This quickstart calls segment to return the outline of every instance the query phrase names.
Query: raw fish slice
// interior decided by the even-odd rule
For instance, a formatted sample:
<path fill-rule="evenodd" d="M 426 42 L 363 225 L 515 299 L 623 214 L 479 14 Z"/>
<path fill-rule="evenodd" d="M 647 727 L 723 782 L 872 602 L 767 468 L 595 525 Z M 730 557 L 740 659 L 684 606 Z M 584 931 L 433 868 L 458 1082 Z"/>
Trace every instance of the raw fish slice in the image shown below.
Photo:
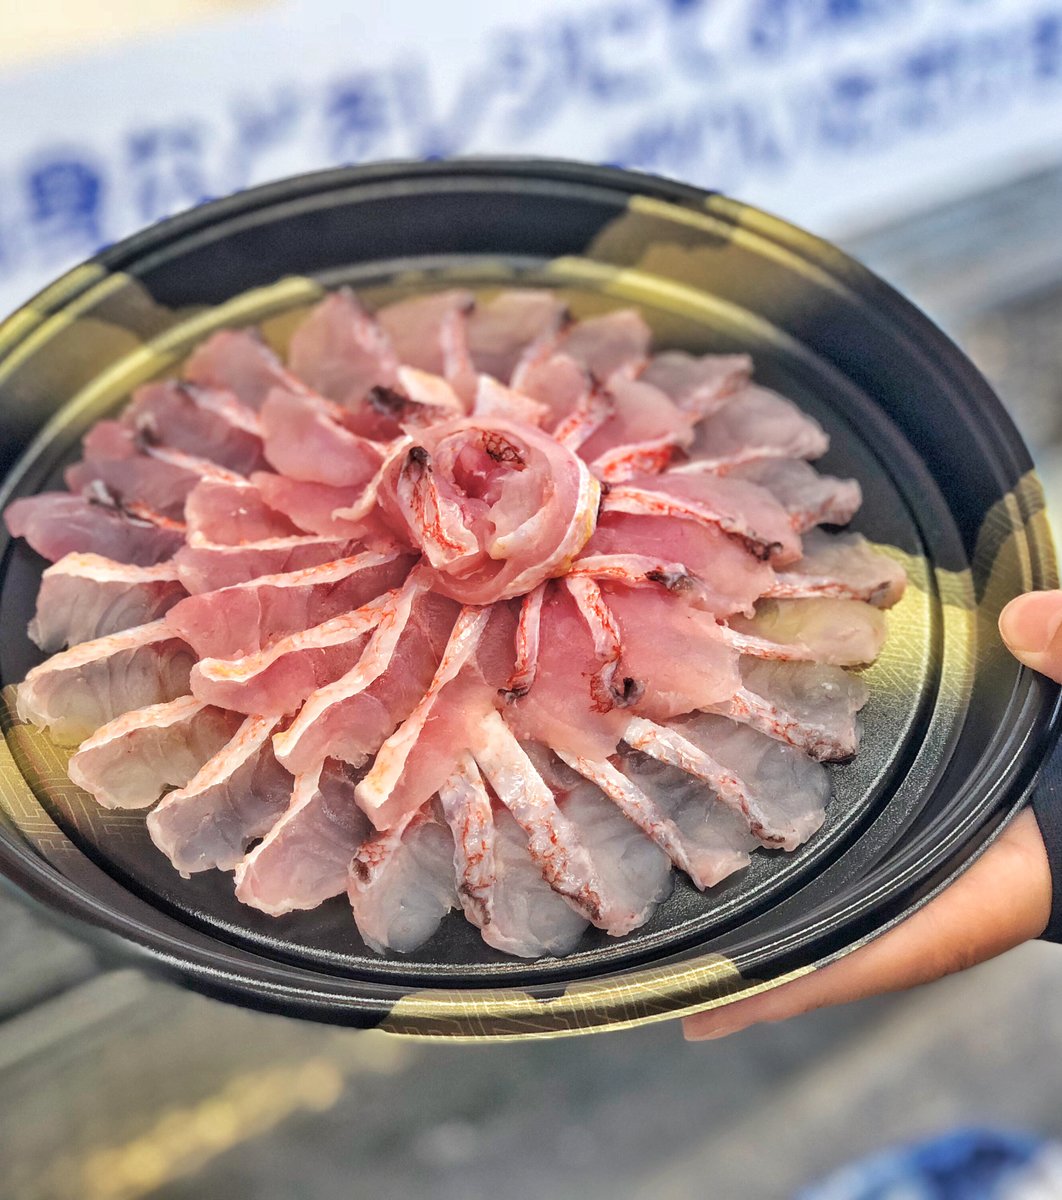
<path fill-rule="evenodd" d="M 468 340 L 468 315 L 463 311 L 455 309 L 446 314 L 440 326 L 440 342 L 442 351 L 443 375 L 461 401 L 463 409 L 467 412 L 472 406 L 478 385 L 479 376 L 472 358 Z"/>
<path fill-rule="evenodd" d="M 791 524 L 796 532 L 802 533 L 820 524 L 846 524 L 862 504 L 862 490 L 856 480 L 839 478 L 821 474 L 806 462 L 793 459 L 765 459 L 731 470 L 730 479 L 743 479 L 756 484 L 771 493 L 790 515 Z"/>
<path fill-rule="evenodd" d="M 881 608 L 891 607 L 902 597 L 906 584 L 906 574 L 902 566 L 891 558 L 874 550 L 870 543 L 859 533 L 831 534 L 813 529 L 803 537 L 803 557 L 778 576 L 766 595 L 776 598 L 807 598 L 820 596 L 862 600 Z"/>
<path fill-rule="evenodd" d="M 563 352 L 586 368 L 594 378 L 604 384 L 611 384 L 615 376 L 621 373 L 630 379 L 645 366 L 651 339 L 651 331 L 639 313 L 628 308 L 580 321 L 571 327 L 561 346 Z"/>
<path fill-rule="evenodd" d="M 491 923 L 493 916 L 493 893 L 496 877 L 494 857 L 495 827 L 490 798 L 474 760 L 466 750 L 459 755 L 454 771 L 439 790 L 439 800 L 441 808 L 454 840 L 453 862 L 459 900 L 467 918 L 481 930 Z"/>
<path fill-rule="evenodd" d="M 699 872 L 695 854 L 691 855 L 679 829 L 671 819 L 665 815 L 653 800 L 643 792 L 609 760 L 592 761 L 587 759 L 561 754 L 561 759 L 577 773 L 597 787 L 626 819 L 631 822 L 658 846 L 675 865 L 689 874 L 698 887 L 711 886 L 715 878 L 708 879 Z"/>
<path fill-rule="evenodd" d="M 885 617 L 879 609 L 858 600 L 817 598 L 789 600 L 766 600 L 760 603 L 753 619 L 737 615 L 730 619 L 727 639 L 738 651 L 758 657 L 820 662 L 840 666 L 856 666 L 873 662 L 880 652 L 886 633 Z"/>
<path fill-rule="evenodd" d="M 341 487 L 363 488 L 371 479 L 383 461 L 383 445 L 358 435 L 345 427 L 343 410 L 320 397 L 277 389 L 270 393 L 261 411 L 265 458 L 277 472 L 295 479 Z"/>
<path fill-rule="evenodd" d="M 469 291 L 451 290 L 399 301 L 382 308 L 375 315 L 389 338 L 399 362 L 442 376 L 445 369 L 442 332 L 447 319 L 452 312 L 469 313 L 475 306 L 474 297 Z"/>
<path fill-rule="evenodd" d="M 589 677 L 591 703 L 595 712 L 608 712 L 613 709 L 629 707 L 640 699 L 645 685 L 637 676 L 617 674 L 622 651 L 620 629 L 601 589 L 593 580 L 586 577 L 568 575 L 564 581 L 593 639 L 595 657 L 600 665 Z"/>
<path fill-rule="evenodd" d="M 363 606 L 403 582 L 413 562 L 410 557 L 397 554 L 366 551 L 354 556 L 287 573 L 257 576 L 249 581 L 188 597 L 170 610 L 166 618 L 172 629 L 190 644 L 200 658 L 237 658 L 256 652 L 286 636 Z"/>
<path fill-rule="evenodd" d="M 745 658 L 741 662 L 742 685 L 728 702 L 717 707 L 717 711 L 737 721 L 743 722 L 770 736 L 797 746 L 812 757 L 821 760 L 846 759 L 858 752 L 859 728 L 856 715 L 867 701 L 868 691 L 863 680 L 839 667 L 818 663 L 795 663 Z"/>
<path fill-rule="evenodd" d="M 475 386 L 472 416 L 478 418 L 489 418 L 498 417 L 508 420 L 522 421 L 535 425 L 542 425 L 550 413 L 546 405 L 510 388 L 506 387 L 487 375 L 480 375 Z"/>
<path fill-rule="evenodd" d="M 636 477 L 630 481 L 613 486 L 604 498 L 603 507 L 606 512 L 621 512 L 642 516 L 660 516 L 694 521 L 720 529 L 760 559 L 782 566 L 800 557 L 800 543 L 784 510 L 769 492 L 750 483 L 730 477 L 722 478 L 708 474 L 682 475 L 669 472 L 662 475 Z"/>
<path fill-rule="evenodd" d="M 111 809 L 134 809 L 150 807 L 166 789 L 183 787 L 234 734 L 239 724 L 239 717 L 186 696 L 170 702 L 157 704 L 128 712 L 98 729 L 70 759 L 68 771 L 71 781 L 91 794 L 101 806 Z"/>
<path fill-rule="evenodd" d="M 257 580 L 262 576 L 301 571 L 352 556 L 362 548 L 359 539 L 307 535 L 266 539 L 234 546 L 220 545 L 194 536 L 173 557 L 182 582 L 189 593 L 195 595 Z"/>
<path fill-rule="evenodd" d="M 184 525 L 145 510 L 127 511 L 106 494 L 74 495 L 63 492 L 47 492 L 15 500 L 4 510 L 4 519 L 12 536 L 24 538 L 34 551 L 53 562 L 70 553 L 92 553 L 123 563 L 146 566 L 158 564 L 170 558 L 184 542 Z"/>
<path fill-rule="evenodd" d="M 744 816 L 718 801 L 702 781 L 648 755 L 635 751 L 624 754 L 622 766 L 624 778 L 655 803 L 677 829 L 690 864 L 686 869 L 695 885 L 702 889 L 716 886 L 725 879 L 750 865 L 750 852 L 760 845 L 759 840 L 751 834 Z"/>
<path fill-rule="evenodd" d="M 624 736 L 628 744 L 706 783 L 721 802 L 746 818 L 750 832 L 766 846 L 792 850 L 802 845 L 822 824 L 831 784 L 826 769 L 794 747 L 722 717 L 694 713 L 663 725 L 633 717 Z"/>
<path fill-rule="evenodd" d="M 663 391 L 682 409 L 699 419 L 709 416 L 723 406 L 735 392 L 748 383 L 752 373 L 752 359 L 746 354 L 693 356 L 681 351 L 668 351 L 653 356 L 639 378 Z"/>
<path fill-rule="evenodd" d="M 425 794 L 410 796 L 407 788 L 401 789 L 403 796 L 395 794 L 407 769 L 411 755 L 425 731 L 426 723 L 445 723 L 447 709 L 463 714 L 470 707 L 468 697 L 447 692 L 444 703 L 440 703 L 444 690 L 460 673 L 475 653 L 491 616 L 490 609 L 465 607 L 458 615 L 431 682 L 414 709 L 383 742 L 370 769 L 358 785 L 357 794 L 358 802 L 377 828 L 386 828 L 420 807 L 437 789 L 453 768 L 444 759 L 456 759 L 463 747 L 451 745 L 449 755 L 443 747 L 437 747 L 432 757 L 438 760 L 442 778 L 428 782 Z M 396 800 L 405 801 L 400 808 Z"/>
<path fill-rule="evenodd" d="M 726 472 L 750 462 L 766 459 L 814 459 L 822 456 L 829 449 L 829 439 L 820 424 L 786 398 L 766 388 L 749 385 L 733 396 L 721 409 L 702 421 L 698 426 L 695 440 L 689 450 L 690 463 L 676 469 L 683 472 L 711 471 Z"/>
<path fill-rule="evenodd" d="M 608 605 L 621 631 L 622 656 L 617 673 L 619 678 L 634 680 L 637 693 L 632 702 L 634 712 L 659 720 L 727 701 L 741 683 L 736 652 L 727 644 L 713 615 L 688 605 L 672 595 L 610 586 L 608 590 Z"/>
<path fill-rule="evenodd" d="M 131 710 L 176 699 L 187 694 L 189 677 L 195 658 L 191 649 L 161 620 L 84 643 L 52 657 L 29 672 L 17 691 L 17 707 L 20 718 L 49 731 L 54 739 L 65 744 L 78 744 L 100 727 Z"/>
<path fill-rule="evenodd" d="M 51 653 L 68 646 L 110 635 L 160 618 L 187 594 L 172 563 L 144 567 L 115 562 L 97 555 L 71 553 L 44 571 L 37 599 L 36 612 L 28 630 L 30 638 L 44 651 Z"/>
<path fill-rule="evenodd" d="M 256 412 L 240 402 L 235 393 L 229 389 L 207 388 L 171 379 L 142 386 L 135 391 L 131 403 L 122 415 L 122 422 L 132 427 L 142 442 L 149 445 L 161 445 L 212 461 L 241 475 L 246 475 L 265 466 L 261 429 Z"/>
<path fill-rule="evenodd" d="M 612 403 L 610 416 L 599 429 L 579 446 L 580 456 L 592 464 L 592 468 L 599 478 L 617 482 L 647 471 L 656 472 L 667 466 L 675 450 L 692 444 L 694 434 L 690 417 L 662 391 L 645 382 L 619 377 L 607 387 Z"/>
<path fill-rule="evenodd" d="M 666 573 L 656 582 L 693 603 L 718 615 L 740 612 L 751 613 L 755 602 L 773 584 L 775 576 L 771 567 L 718 527 L 689 520 L 619 513 L 603 513 L 577 564 L 596 556 L 646 556 Z M 683 568 L 696 586 L 687 591 L 683 591 L 683 579 L 673 571 L 676 564 Z"/>
<path fill-rule="evenodd" d="M 242 404 L 254 410 L 260 409 L 271 389 L 279 387 L 300 391 L 306 390 L 305 385 L 286 369 L 271 349 L 265 343 L 256 329 L 223 330 L 214 334 L 198 347 L 186 362 L 183 373 L 185 380 L 205 387 L 231 390 Z"/>
<path fill-rule="evenodd" d="M 485 604 L 525 593 L 545 579 L 561 573 L 590 536 L 598 508 L 599 486 L 580 459 L 538 429 L 508 421 L 469 418 L 440 424 L 419 432 L 418 443 L 394 465 L 381 486 L 381 495 L 434 570 L 432 584 L 436 590 L 466 604 Z"/>
<path fill-rule="evenodd" d="M 239 484 L 242 477 L 208 460 L 159 446 L 146 448 L 144 453 L 118 458 L 92 458 L 73 465 L 63 475 L 69 490 L 98 495 L 101 488 L 120 505 L 127 508 L 134 503 L 144 505 L 150 510 L 170 519 L 178 520 L 183 517 L 186 498 L 195 486 L 203 479 Z"/>
<path fill-rule="evenodd" d="M 288 729 L 274 740 L 278 760 L 295 774 L 308 769 L 328 755 L 360 767 L 413 709 L 428 686 L 456 614 L 456 605 L 424 592 L 423 579 L 411 576 L 380 620 L 357 665 L 343 677 L 312 694 Z M 434 644 L 441 632 L 441 645 Z"/>
<path fill-rule="evenodd" d="M 592 393 L 603 396 L 603 392 L 594 387 L 586 367 L 564 354 L 552 354 L 543 358 L 530 358 L 520 363 L 515 370 L 511 382 L 513 388 L 547 409 L 547 415 L 542 422 L 545 428 L 556 430 L 559 423 L 579 409 L 585 408 Z M 600 420 L 604 420 L 609 411 L 608 404 L 599 404 L 601 411 Z"/>
<path fill-rule="evenodd" d="M 480 925 L 483 941 L 502 952 L 530 959 L 547 955 L 564 956 L 575 948 L 587 927 L 587 920 L 552 889 L 528 851 L 528 836 L 506 808 L 500 807 L 493 812 L 494 829 L 493 854 L 494 879 L 490 891 L 491 921 Z M 466 906 L 466 913 L 475 925 L 479 923 Z"/>
<path fill-rule="evenodd" d="M 600 666 L 589 629 L 567 588 L 553 587 L 547 592 L 541 611 L 537 670 L 532 685 L 522 697 L 517 696 L 506 708 L 506 719 L 521 740 L 535 741 L 569 753 L 593 759 L 603 759 L 614 753 L 628 716 L 620 707 L 598 712 L 594 710 L 590 681 Z"/>
<path fill-rule="evenodd" d="M 658 905 L 671 893 L 673 882 L 669 856 L 635 824 L 592 782 L 582 781 L 565 795 L 559 805 L 563 814 L 573 825 L 581 842 L 589 853 L 600 878 L 604 890 L 618 909 L 628 914 L 626 926 L 611 926 L 609 932 L 628 932 L 649 920 Z"/>
<path fill-rule="evenodd" d="M 553 794 L 499 714 L 495 712 L 486 717 L 476 728 L 472 752 L 479 768 L 503 804 L 508 808 L 527 836 L 530 856 L 550 886 L 578 912 L 609 932 L 629 932 L 634 914 L 605 895 L 601 879 L 574 827 L 557 806 Z"/>
<path fill-rule="evenodd" d="M 293 334 L 289 350 L 289 364 L 292 371 L 312 389 L 353 410 L 362 405 L 371 387 L 393 385 L 399 362 L 389 338 L 376 319 L 366 312 L 349 288 L 343 288 L 325 297 Z"/>
<path fill-rule="evenodd" d="M 255 542 L 275 538 L 298 536 L 302 531 L 287 516 L 270 505 L 253 481 L 208 479 L 204 478 L 193 487 L 185 500 L 184 513 L 188 536 L 221 545 L 237 546 L 246 542 Z"/>
<path fill-rule="evenodd" d="M 471 355 L 477 370 L 504 383 L 509 383 L 517 366 L 529 351 L 532 356 L 540 355 L 554 343 L 568 319 L 566 305 L 551 292 L 528 289 L 503 291 L 488 303 L 478 305 L 468 318 L 468 342 Z"/>
<path fill-rule="evenodd" d="M 600 431 L 611 419 L 615 408 L 615 403 L 611 393 L 594 384 L 582 393 L 568 413 L 557 422 L 552 431 L 552 437 L 561 445 L 573 451 L 578 451 Z"/>
<path fill-rule="evenodd" d="M 275 917 L 296 910 L 311 909 L 346 890 L 351 859 L 368 834 L 370 826 L 354 800 L 354 787 L 357 776 L 344 764 L 327 761 L 296 777 L 289 805 L 264 838 L 235 868 L 236 899 Z"/>
<path fill-rule="evenodd" d="M 348 537 L 360 536 L 365 525 L 334 516 L 337 509 L 347 508 L 359 498 L 363 490 L 362 486 L 337 487 L 326 484 L 303 481 L 272 473 L 255 473 L 250 480 L 270 508 L 282 514 L 296 532 L 314 533 L 321 536 Z"/>
<path fill-rule="evenodd" d="M 454 848 L 450 830 L 427 807 L 398 826 L 377 835 L 359 847 L 350 865 L 348 894 L 357 927 L 367 945 L 381 954 L 385 949 L 407 954 L 430 938 L 447 912 L 458 906 L 453 864 Z"/>
<path fill-rule="evenodd" d="M 196 698 L 242 713 L 279 715 L 296 710 L 310 694 L 342 677 L 357 664 L 370 634 L 393 604 L 395 597 L 392 593 L 354 611 L 334 618 L 313 628 L 291 634 L 252 654 L 235 659 L 201 658 L 191 672 L 190 687 Z"/>
<path fill-rule="evenodd" d="M 534 683 L 537 671 L 540 641 L 541 613 L 548 583 L 542 583 L 522 598 L 515 640 L 515 654 L 514 669 L 504 687 L 504 697 L 511 701 L 526 695 Z"/>
<path fill-rule="evenodd" d="M 273 717 L 248 716 L 231 739 L 178 790 L 169 793 L 147 816 L 147 828 L 152 840 L 186 879 L 195 872 L 211 869 L 232 870 L 241 861 L 252 841 L 267 834 L 288 807 L 294 780 L 277 764 L 269 741 L 277 723 Z"/>

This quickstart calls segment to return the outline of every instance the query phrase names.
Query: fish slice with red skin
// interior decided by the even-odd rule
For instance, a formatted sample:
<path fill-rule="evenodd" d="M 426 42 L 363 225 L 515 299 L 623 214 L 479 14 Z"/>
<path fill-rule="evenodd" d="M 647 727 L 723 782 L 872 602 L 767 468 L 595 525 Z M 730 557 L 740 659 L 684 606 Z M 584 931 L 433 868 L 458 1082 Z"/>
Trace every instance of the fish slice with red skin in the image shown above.
<path fill-rule="evenodd" d="M 307 390 L 306 385 L 287 369 L 255 329 L 221 330 L 212 335 L 196 348 L 186 362 L 182 373 L 185 380 L 205 387 L 230 389 L 242 404 L 256 411 L 262 407 L 270 390 L 277 387 Z"/>
<path fill-rule="evenodd" d="M 166 789 L 183 787 L 209 759 L 229 741 L 240 725 L 240 717 L 186 696 L 176 700 L 130 711 L 101 727 L 80 745 L 68 764 L 71 781 L 90 793 L 101 806 L 111 809 L 134 809 L 150 807 Z"/>
<path fill-rule="evenodd" d="M 257 413 L 239 400 L 235 392 L 227 388 L 210 388 L 173 380 L 165 380 L 144 385 L 135 391 L 130 406 L 122 413 L 121 422 L 132 429 L 143 444 L 164 445 L 191 455 L 208 459 L 241 475 L 247 475 L 264 467 L 262 432 Z"/>
<path fill-rule="evenodd" d="M 191 648 L 161 620 L 83 643 L 53 656 L 29 672 L 17 690 L 17 707 L 20 718 L 49 731 L 54 739 L 65 744 L 77 744 L 104 725 L 127 712 L 187 695 L 189 675 L 196 658 Z"/>
<path fill-rule="evenodd" d="M 737 615 L 729 619 L 726 637 L 728 642 L 743 653 L 757 657 L 801 661 L 816 661 L 839 666 L 858 666 L 873 662 L 881 651 L 886 632 L 885 616 L 879 609 L 859 600 L 824 598 L 761 601 L 752 619 Z"/>
<path fill-rule="evenodd" d="M 101 490 L 124 507 L 139 504 L 166 517 L 177 520 L 183 518 L 185 502 L 192 489 L 203 479 L 239 483 L 242 477 L 210 461 L 164 447 L 148 447 L 141 453 L 111 458 L 93 455 L 67 469 L 63 478 L 69 490 L 91 495 Z"/>
<path fill-rule="evenodd" d="M 605 512 L 575 566 L 584 559 L 605 555 L 638 555 L 649 559 L 665 573 L 657 582 L 659 586 L 671 587 L 675 594 L 718 615 L 751 611 L 756 600 L 774 584 L 775 576 L 772 567 L 738 541 L 726 535 L 718 526 L 685 519 L 617 512 Z M 697 582 L 698 588 L 683 589 L 681 578 L 670 579 L 666 570 L 676 562 Z"/>
<path fill-rule="evenodd" d="M 431 681 L 415 708 L 382 743 L 369 770 L 359 784 L 356 798 L 377 829 L 390 828 L 421 808 L 437 792 L 455 768 L 468 743 L 470 727 L 492 709 L 497 696 L 497 687 L 488 684 L 470 668 L 492 615 L 492 609 L 464 608 L 458 615 Z M 512 645 L 513 624 L 510 620 L 506 632 Z"/>
<path fill-rule="evenodd" d="M 304 772 L 326 757 L 335 757 L 359 767 L 377 752 L 383 742 L 413 710 L 429 685 L 459 610 L 453 602 L 427 592 L 421 580 L 411 579 L 401 588 L 392 604 L 384 611 L 355 667 L 337 680 L 311 694 L 290 727 L 274 739 L 278 760 L 293 773 Z"/>
<path fill-rule="evenodd" d="M 770 492 L 787 511 L 794 531 L 802 533 L 820 524 L 845 525 L 862 504 L 862 491 L 857 481 L 822 474 L 805 461 L 792 459 L 764 459 L 733 469 L 729 474 L 730 479 L 743 479 L 756 484 Z"/>
<path fill-rule="evenodd" d="M 400 361 L 387 334 L 375 317 L 368 313 L 349 289 L 343 288 L 324 297 L 294 332 L 289 346 L 289 365 L 294 374 L 310 388 L 343 406 L 353 414 L 352 428 L 368 436 L 378 436 L 379 416 L 365 402 L 372 387 L 393 385 Z"/>
<path fill-rule="evenodd" d="M 233 546 L 275 538 L 294 537 L 304 533 L 289 517 L 269 504 L 262 491 L 253 481 L 203 478 L 189 492 L 184 505 L 184 516 L 189 537 L 221 545 Z"/>
<path fill-rule="evenodd" d="M 377 833 L 358 848 L 350 864 L 347 893 L 357 927 L 367 945 L 378 952 L 388 949 L 407 954 L 421 945 L 435 932 L 446 913 L 459 904 L 453 867 L 453 839 L 449 828 L 436 814 L 433 806 L 427 806 L 385 832 Z"/>
<path fill-rule="evenodd" d="M 768 491 L 748 481 L 708 474 L 684 474 L 667 472 L 657 475 L 641 475 L 611 487 L 603 501 L 604 511 L 690 520 L 720 529 L 758 557 L 778 567 L 796 560 L 801 552 L 799 537 L 794 532 L 788 513 Z"/>
<path fill-rule="evenodd" d="M 369 833 L 369 824 L 354 800 L 356 774 L 345 764 L 329 760 L 296 777 L 289 804 L 259 843 L 235 867 L 236 896 L 240 901 L 275 917 L 296 910 L 311 909 L 346 890 L 350 861 Z"/>
<path fill-rule="evenodd" d="M 262 649 L 291 634 L 312 627 L 341 614 L 361 607 L 401 584 L 412 566 L 412 558 L 394 552 L 382 553 L 366 551 L 342 559 L 290 572 L 258 576 L 250 580 L 188 597 L 166 614 L 171 628 L 194 648 L 198 657 L 227 659 L 242 657 Z"/>
<path fill-rule="evenodd" d="M 529 591 L 544 579 L 563 572 L 592 533 L 600 490 L 583 463 L 573 454 L 533 427 L 499 419 L 470 418 L 442 424 L 420 432 L 417 444 L 393 464 L 381 488 L 386 506 L 403 521 L 410 541 L 422 551 L 433 572 L 433 587 L 463 603 L 484 604 Z"/>
<path fill-rule="evenodd" d="M 566 305 L 554 293 L 535 289 L 504 290 L 488 302 L 478 304 L 468 318 L 468 345 L 476 370 L 505 384 L 512 380 L 514 371 L 525 357 L 541 357 L 554 345 L 569 319 Z"/>
<path fill-rule="evenodd" d="M 816 662 L 792 662 L 746 657 L 741 660 L 741 685 L 728 700 L 715 706 L 715 711 L 753 727 L 768 735 L 798 747 L 814 758 L 825 761 L 848 759 L 857 752 L 859 743 L 858 711 L 866 704 L 869 694 L 865 682 L 858 676 L 839 667 Z"/>
<path fill-rule="evenodd" d="M 177 552 L 173 559 L 182 582 L 191 595 L 195 595 L 258 579 L 263 576 L 300 571 L 354 555 L 363 548 L 361 539 L 307 534 L 272 538 L 232 545 L 217 544 L 193 535 Z"/>
<path fill-rule="evenodd" d="M 817 459 L 829 449 L 829 439 L 819 423 L 786 398 L 769 389 L 750 384 L 729 398 L 718 411 L 700 422 L 688 451 L 690 462 L 675 469 L 682 472 L 712 471 L 726 473 L 747 463 L 767 459 Z"/>
<path fill-rule="evenodd" d="M 200 658 L 190 674 L 190 689 L 198 699 L 245 714 L 268 714 L 276 716 L 295 711 L 310 694 L 340 678 L 357 664 L 373 630 L 394 601 L 394 594 L 389 594 L 357 610 L 333 618 L 315 627 L 294 633 L 275 641 L 267 648 L 236 659 Z"/>
<path fill-rule="evenodd" d="M 276 389 L 268 395 L 261 412 L 265 457 L 276 471 L 291 478 L 338 487 L 363 488 L 373 476 L 383 460 L 383 445 L 351 431 L 346 424 L 344 411 L 331 402 L 317 396 Z"/>
<path fill-rule="evenodd" d="M 98 555 L 70 553 L 44 571 L 37 599 L 35 615 L 29 626 L 29 637 L 42 649 L 49 653 L 151 622 L 161 617 L 187 594 L 172 563 L 144 567 L 116 562 Z"/>
<path fill-rule="evenodd" d="M 762 844 L 749 830 L 748 822 L 743 815 L 719 801 L 704 782 L 659 759 L 637 751 L 629 751 L 624 754 L 621 764 L 622 773 L 628 784 L 650 799 L 674 826 L 690 865 L 684 868 L 696 886 L 702 889 L 716 886 L 749 866 L 751 852 Z"/>
<path fill-rule="evenodd" d="M 505 708 L 505 719 L 520 739 L 539 742 L 563 751 L 593 759 L 605 758 L 614 753 L 630 713 L 616 707 L 600 710 L 595 708 L 591 681 L 601 666 L 590 630 L 569 591 L 555 583 L 550 587 L 542 604 L 537 665 L 533 683 L 523 696 L 514 698 Z"/>
<path fill-rule="evenodd" d="M 720 716 L 691 714 L 660 724 L 634 717 L 625 732 L 625 742 L 703 782 L 721 802 L 745 818 L 750 832 L 765 846 L 794 851 L 822 825 L 831 785 L 825 768 L 795 747 Z"/>
<path fill-rule="evenodd" d="M 831 534 L 815 528 L 803 536 L 803 557 L 778 575 L 773 583 L 763 594 L 772 598 L 812 598 L 817 596 L 862 600 L 881 608 L 889 608 L 901 599 L 906 586 L 906 572 L 897 560 L 875 550 L 863 536 L 857 533 Z"/>
<path fill-rule="evenodd" d="M 632 378 L 646 366 L 651 338 L 651 331 L 639 313 L 631 309 L 623 309 L 583 320 L 571 326 L 559 347 L 560 351 L 585 367 L 596 380 L 608 386 L 616 375 L 623 375 Z"/>
<path fill-rule="evenodd" d="M 184 543 L 185 525 L 136 505 L 128 509 L 120 507 L 114 498 L 105 491 L 88 495 L 73 495 L 66 492 L 46 492 L 14 500 L 4 510 L 4 519 L 11 536 L 24 539 L 34 551 L 54 563 L 69 553 L 93 553 L 122 563 L 150 566 L 170 559 Z"/>
<path fill-rule="evenodd" d="M 672 596 L 608 585 L 605 599 L 621 630 L 621 655 L 617 673 L 635 680 L 640 693 L 631 706 L 632 711 L 659 720 L 726 702 L 741 684 L 738 654 L 727 644 L 713 616 Z"/>
<path fill-rule="evenodd" d="M 232 870 L 242 860 L 253 840 L 266 835 L 288 807 L 293 786 L 293 778 L 276 763 L 270 739 L 278 723 L 273 717 L 247 716 L 231 738 L 178 789 L 167 794 L 147 816 L 147 828 L 152 840 L 184 877 L 208 869 Z"/>
<path fill-rule="evenodd" d="M 639 378 L 663 391 L 682 409 L 695 418 L 705 418 L 726 404 L 733 395 L 749 381 L 752 373 L 752 360 L 747 354 L 694 356 L 682 351 L 666 351 L 653 356 Z"/>

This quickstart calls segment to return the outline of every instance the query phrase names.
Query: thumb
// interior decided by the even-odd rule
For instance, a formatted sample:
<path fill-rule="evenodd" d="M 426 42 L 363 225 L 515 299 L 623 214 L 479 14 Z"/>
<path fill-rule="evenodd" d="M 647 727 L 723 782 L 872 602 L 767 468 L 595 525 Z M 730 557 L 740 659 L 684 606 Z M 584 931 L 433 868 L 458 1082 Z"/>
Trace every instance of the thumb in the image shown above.
<path fill-rule="evenodd" d="M 1012 600 L 1003 610 L 999 619 L 1000 633 L 1009 650 L 1024 664 L 1058 682 L 1062 682 L 1062 591 L 1055 590 L 1029 593 Z"/>

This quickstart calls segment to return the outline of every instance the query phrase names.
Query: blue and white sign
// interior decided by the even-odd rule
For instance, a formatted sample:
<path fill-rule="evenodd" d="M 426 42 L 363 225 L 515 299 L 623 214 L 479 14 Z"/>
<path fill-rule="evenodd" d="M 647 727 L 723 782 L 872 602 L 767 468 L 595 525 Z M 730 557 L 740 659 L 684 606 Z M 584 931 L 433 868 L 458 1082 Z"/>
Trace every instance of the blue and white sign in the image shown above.
<path fill-rule="evenodd" d="M 0 310 L 7 311 L 66 266 L 144 224 L 209 197 L 298 171 L 376 158 L 492 152 L 560 155 L 635 166 L 731 192 L 830 236 L 845 235 L 1062 156 L 1062 0 L 540 0 L 532 6 L 521 0 L 406 0 L 353 6 L 336 0 L 289 0 L 286 4 L 149 41 L 0 76 Z"/>

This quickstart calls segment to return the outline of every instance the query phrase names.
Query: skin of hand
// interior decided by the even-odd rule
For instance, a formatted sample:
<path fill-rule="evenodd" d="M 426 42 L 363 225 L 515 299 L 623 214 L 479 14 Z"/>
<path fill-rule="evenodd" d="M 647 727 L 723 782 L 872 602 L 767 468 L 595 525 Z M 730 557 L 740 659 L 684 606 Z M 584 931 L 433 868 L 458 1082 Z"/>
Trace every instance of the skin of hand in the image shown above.
<path fill-rule="evenodd" d="M 1051 913 L 1052 883 L 1045 847 L 1033 812 L 1026 808 L 974 864 L 938 896 L 899 925 L 845 958 L 783 986 L 683 1020 L 685 1038 L 694 1041 L 723 1037 L 762 1022 L 778 1022 L 811 1010 L 846 1003 L 881 993 L 905 990 L 978 964 L 1039 935 L 1044 931 Z M 1007 647 L 1022 663 L 1062 683 L 1062 590 L 1024 594 L 1008 604 L 1000 616 L 1000 633 Z"/>

